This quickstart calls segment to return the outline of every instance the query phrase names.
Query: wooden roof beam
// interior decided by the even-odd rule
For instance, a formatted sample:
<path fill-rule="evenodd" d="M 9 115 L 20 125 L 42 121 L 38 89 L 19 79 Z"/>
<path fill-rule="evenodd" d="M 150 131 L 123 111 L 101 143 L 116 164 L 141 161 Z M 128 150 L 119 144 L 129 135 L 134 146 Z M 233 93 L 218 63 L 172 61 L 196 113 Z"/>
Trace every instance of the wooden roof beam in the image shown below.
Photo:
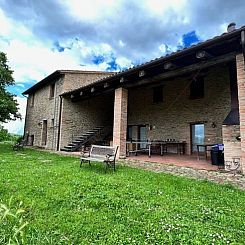
<path fill-rule="evenodd" d="M 207 61 L 205 60 L 198 63 L 195 63 L 191 65 L 183 67 L 180 67 L 177 69 L 164 72 L 151 78 L 146 78 L 140 81 L 133 83 L 128 84 L 127 87 L 132 87 L 139 86 L 156 82 L 158 82 L 165 79 L 170 79 L 176 77 L 183 76 L 181 75 L 187 74 L 199 69 L 203 69 L 216 65 L 223 63 L 229 62 L 235 59 L 236 52 L 234 52 L 218 57 L 216 57 Z"/>

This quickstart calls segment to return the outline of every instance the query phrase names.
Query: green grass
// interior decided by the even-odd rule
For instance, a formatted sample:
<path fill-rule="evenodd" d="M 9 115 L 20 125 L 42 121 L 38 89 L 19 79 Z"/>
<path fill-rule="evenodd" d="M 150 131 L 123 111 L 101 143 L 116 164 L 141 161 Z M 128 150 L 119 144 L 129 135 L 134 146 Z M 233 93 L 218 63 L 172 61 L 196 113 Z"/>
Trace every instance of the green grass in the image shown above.
<path fill-rule="evenodd" d="M 24 244 L 151 244 L 245 244 L 245 192 L 227 185 L 219 185 L 205 181 L 197 181 L 161 173 L 156 173 L 120 166 L 114 174 L 113 171 L 104 172 L 104 166 L 100 164 L 84 165 L 79 169 L 79 159 L 27 149 L 23 151 L 13 152 L 10 145 L 0 144 L 0 203 L 4 204 L 0 208 L 0 244 L 7 244 L 10 238 Z M 4 210 L 6 215 L 6 207 L 10 214 L 3 218 Z M 16 233 L 21 226 L 23 226 L 20 231 Z"/>

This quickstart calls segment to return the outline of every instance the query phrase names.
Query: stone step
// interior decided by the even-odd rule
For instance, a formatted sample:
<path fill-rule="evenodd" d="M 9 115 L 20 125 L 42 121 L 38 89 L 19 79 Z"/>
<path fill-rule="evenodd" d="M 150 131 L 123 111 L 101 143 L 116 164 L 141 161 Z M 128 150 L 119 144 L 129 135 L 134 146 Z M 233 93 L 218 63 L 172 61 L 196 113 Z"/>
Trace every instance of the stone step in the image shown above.
<path fill-rule="evenodd" d="M 104 128 L 103 126 L 99 126 L 94 128 L 90 130 L 89 130 L 83 134 L 80 135 L 75 138 L 75 140 L 74 140 L 66 146 L 61 149 L 61 151 L 73 151 L 80 147 L 87 142 L 92 139 L 98 134 L 100 130 Z"/>
<path fill-rule="evenodd" d="M 83 139 L 79 140 L 81 139 L 77 139 L 71 142 L 75 144 L 83 143 L 85 140 L 86 139 Z"/>

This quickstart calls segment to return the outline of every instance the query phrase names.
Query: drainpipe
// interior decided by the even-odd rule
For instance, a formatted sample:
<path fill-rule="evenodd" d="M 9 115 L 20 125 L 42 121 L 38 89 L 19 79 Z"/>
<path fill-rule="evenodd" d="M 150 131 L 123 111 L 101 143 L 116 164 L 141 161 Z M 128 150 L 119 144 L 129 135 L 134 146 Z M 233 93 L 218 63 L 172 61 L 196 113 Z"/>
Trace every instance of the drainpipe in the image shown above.
<path fill-rule="evenodd" d="M 61 95 L 60 97 L 60 101 L 59 112 L 59 116 L 58 129 L 57 144 L 57 151 L 59 151 L 60 138 L 61 126 L 62 111 L 62 109 L 63 99 Z"/>
<path fill-rule="evenodd" d="M 241 34 L 241 40 L 242 50 L 244 61 L 244 65 L 245 63 L 245 31 L 242 31 Z M 245 71 L 245 66 L 244 69 Z"/>
<path fill-rule="evenodd" d="M 26 122 L 28 107 L 28 96 L 24 95 L 23 96 L 27 99 L 26 106 L 26 111 L 25 118 L 24 129 L 23 138 L 25 138 L 26 134 Z M 28 145 L 28 142 L 27 143 Z"/>

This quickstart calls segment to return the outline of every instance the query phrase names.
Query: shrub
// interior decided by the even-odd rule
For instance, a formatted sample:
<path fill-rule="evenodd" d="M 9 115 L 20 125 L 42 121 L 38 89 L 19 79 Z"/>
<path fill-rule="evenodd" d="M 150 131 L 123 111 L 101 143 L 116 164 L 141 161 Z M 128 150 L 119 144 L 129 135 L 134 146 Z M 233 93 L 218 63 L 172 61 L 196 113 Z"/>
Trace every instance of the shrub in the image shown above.
<path fill-rule="evenodd" d="M 11 142 L 15 141 L 20 142 L 18 141 L 20 137 L 20 141 L 23 137 L 18 135 L 10 134 L 7 129 L 4 129 L 3 126 L 0 125 L 0 142 L 7 141 L 13 141 Z"/>

